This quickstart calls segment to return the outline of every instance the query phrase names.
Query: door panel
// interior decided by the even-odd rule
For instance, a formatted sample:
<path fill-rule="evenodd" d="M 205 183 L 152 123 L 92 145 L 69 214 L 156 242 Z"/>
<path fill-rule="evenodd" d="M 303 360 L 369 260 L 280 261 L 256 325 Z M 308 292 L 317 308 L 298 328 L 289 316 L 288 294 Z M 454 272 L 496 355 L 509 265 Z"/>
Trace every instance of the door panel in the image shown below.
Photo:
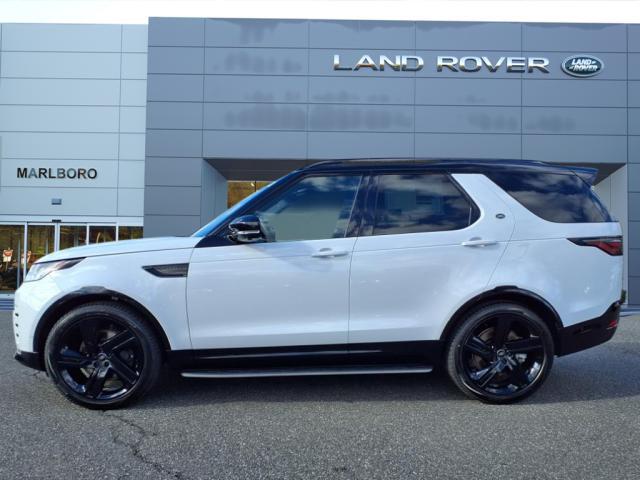
<path fill-rule="evenodd" d="M 468 227 L 456 230 L 370 236 L 359 237 L 355 245 L 351 269 L 349 343 L 438 340 L 444 326 L 458 306 L 487 285 L 513 231 L 514 222 L 506 204 L 495 195 L 484 175 L 462 174 L 453 176 L 480 208 L 480 215 L 477 221 Z M 469 245 L 462 244 L 471 241 Z"/>
<path fill-rule="evenodd" d="M 349 270 L 355 238 L 346 238 L 362 178 L 361 174 L 311 175 L 299 179 L 281 191 L 249 206 L 242 213 L 259 217 L 263 243 L 232 244 L 225 233 L 220 233 L 218 246 L 196 248 L 191 259 L 187 283 L 188 314 L 193 348 L 198 349 L 346 344 L 348 335 L 349 295 Z"/>
<path fill-rule="evenodd" d="M 349 269 L 355 238 L 334 239 L 196 248 L 190 263 L 187 285 L 187 301 L 192 344 L 195 349 L 300 345 L 347 344 Z M 347 253 L 334 257 L 313 257 L 325 248 Z"/>

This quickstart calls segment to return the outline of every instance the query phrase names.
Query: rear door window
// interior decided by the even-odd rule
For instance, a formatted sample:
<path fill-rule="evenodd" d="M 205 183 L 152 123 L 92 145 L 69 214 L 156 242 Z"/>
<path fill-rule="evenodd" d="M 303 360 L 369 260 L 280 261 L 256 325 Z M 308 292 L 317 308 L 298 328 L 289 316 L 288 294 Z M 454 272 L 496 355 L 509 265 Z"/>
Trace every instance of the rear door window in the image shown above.
<path fill-rule="evenodd" d="M 400 174 L 378 175 L 372 235 L 384 235 L 455 230 L 467 227 L 478 218 L 479 212 L 477 208 L 446 174 Z"/>
<path fill-rule="evenodd" d="M 609 222 L 613 221 L 607 210 L 588 184 L 578 176 L 572 173 L 504 172 L 491 172 L 486 175 L 495 183 L 535 215 L 547 221 L 559 223 L 590 223 Z"/>

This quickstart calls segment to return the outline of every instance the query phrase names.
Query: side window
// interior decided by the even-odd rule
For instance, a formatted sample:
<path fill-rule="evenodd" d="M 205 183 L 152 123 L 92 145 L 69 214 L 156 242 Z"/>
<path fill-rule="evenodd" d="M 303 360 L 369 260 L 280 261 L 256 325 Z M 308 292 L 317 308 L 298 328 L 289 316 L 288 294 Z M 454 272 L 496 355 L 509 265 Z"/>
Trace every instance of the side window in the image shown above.
<path fill-rule="evenodd" d="M 479 214 L 475 207 L 446 174 L 405 174 L 401 175 L 380 175 L 378 181 L 373 230 L 373 235 L 383 235 L 442 231 L 461 229 L 467 227 L 476 220 Z"/>
<path fill-rule="evenodd" d="M 361 179 L 360 175 L 313 176 L 305 178 L 259 207 L 254 213 L 259 217 L 264 227 L 267 240 L 271 242 L 278 241 L 311 240 L 338 238 L 345 237 L 355 201 L 356 195 Z"/>
<path fill-rule="evenodd" d="M 529 172 L 491 172 L 487 176 L 495 183 L 535 215 L 551 222 L 564 223 L 589 223 L 608 222 L 612 220 L 607 210 L 586 182 L 573 173 L 562 174 Z"/>

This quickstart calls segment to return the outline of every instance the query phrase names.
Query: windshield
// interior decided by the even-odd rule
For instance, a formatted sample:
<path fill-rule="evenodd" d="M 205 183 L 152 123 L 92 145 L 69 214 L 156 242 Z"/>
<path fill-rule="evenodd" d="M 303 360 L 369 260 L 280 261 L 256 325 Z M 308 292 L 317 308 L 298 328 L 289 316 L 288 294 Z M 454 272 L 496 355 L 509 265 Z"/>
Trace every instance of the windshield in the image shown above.
<path fill-rule="evenodd" d="M 283 183 L 292 176 L 295 172 L 293 172 L 285 176 L 257 191 L 248 196 L 227 210 L 223 212 L 191 235 L 194 237 L 205 237 L 214 231 L 227 221 L 235 217 L 238 212 L 245 207 L 248 203 L 272 190 L 274 188 Z"/>

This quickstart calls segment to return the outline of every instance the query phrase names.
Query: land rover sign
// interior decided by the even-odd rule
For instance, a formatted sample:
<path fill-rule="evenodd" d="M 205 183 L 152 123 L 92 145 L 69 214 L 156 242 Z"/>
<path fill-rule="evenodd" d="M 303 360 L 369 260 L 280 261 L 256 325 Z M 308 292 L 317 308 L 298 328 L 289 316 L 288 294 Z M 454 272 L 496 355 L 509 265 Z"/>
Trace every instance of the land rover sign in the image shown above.
<path fill-rule="evenodd" d="M 575 55 L 567 58 L 563 61 L 562 66 L 563 71 L 571 76 L 580 77 L 589 77 L 598 74 L 603 68 L 603 63 L 599 58 L 588 55 Z"/>

